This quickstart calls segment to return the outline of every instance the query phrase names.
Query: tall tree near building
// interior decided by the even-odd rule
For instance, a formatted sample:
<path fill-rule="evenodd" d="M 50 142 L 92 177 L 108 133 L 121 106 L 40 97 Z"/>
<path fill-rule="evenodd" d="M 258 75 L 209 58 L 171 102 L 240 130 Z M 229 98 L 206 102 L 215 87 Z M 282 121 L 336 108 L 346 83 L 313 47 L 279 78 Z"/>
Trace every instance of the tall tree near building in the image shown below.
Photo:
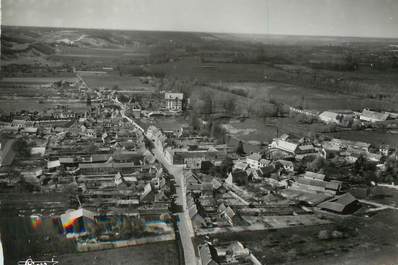
<path fill-rule="evenodd" d="M 204 114 L 209 114 L 209 115 L 213 113 L 214 104 L 212 96 L 209 92 L 206 92 L 202 94 L 201 99 L 203 103 L 201 112 Z"/>
<path fill-rule="evenodd" d="M 246 154 L 244 150 L 243 143 L 242 141 L 239 141 L 236 151 L 237 154 L 241 156 L 245 155 Z"/>

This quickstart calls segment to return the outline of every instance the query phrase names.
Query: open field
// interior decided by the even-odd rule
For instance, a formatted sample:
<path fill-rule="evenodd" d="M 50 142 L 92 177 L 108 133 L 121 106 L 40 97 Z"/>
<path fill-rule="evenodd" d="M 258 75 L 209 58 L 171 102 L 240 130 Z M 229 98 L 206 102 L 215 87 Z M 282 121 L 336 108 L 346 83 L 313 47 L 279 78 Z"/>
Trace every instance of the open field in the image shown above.
<path fill-rule="evenodd" d="M 314 226 L 295 228 L 290 228 L 273 231 L 250 233 L 246 233 L 218 235 L 214 237 L 222 241 L 239 240 L 252 251 L 255 256 L 264 264 L 274 265 L 278 264 L 295 265 L 313 265 L 317 264 L 334 265 L 356 265 L 360 264 L 373 265 L 395 265 L 398 259 L 396 242 L 398 238 L 398 234 L 395 228 L 397 222 L 398 212 L 389 210 L 379 213 L 364 220 L 353 218 L 333 224 L 321 226 Z M 332 231 L 337 230 L 343 233 L 343 238 L 320 239 L 317 234 L 322 230 Z"/>
<path fill-rule="evenodd" d="M 396 243 L 398 239 L 398 234 L 395 228 L 397 225 L 398 215 L 397 211 L 391 210 L 385 210 L 369 218 L 356 228 L 357 229 L 356 236 L 347 240 L 348 245 L 354 246 L 354 248 L 347 249 L 343 249 L 343 253 L 337 254 L 335 252 L 336 247 L 327 250 L 326 255 L 310 257 L 310 256 L 306 259 L 294 261 L 284 264 L 291 265 L 313 265 L 317 264 L 332 265 L 338 265 L 342 264 L 347 265 L 382 265 L 394 265 L 398 263 L 398 255 Z"/>
<path fill-rule="evenodd" d="M 178 256 L 175 241 L 169 241 L 171 242 L 166 242 L 142 245 L 133 247 L 91 252 L 67 254 L 56 257 L 60 264 L 85 264 L 108 265 L 126 265 L 130 264 L 139 265 L 179 265 Z"/>
<path fill-rule="evenodd" d="M 87 57 L 114 57 L 116 58 L 122 56 L 133 57 L 131 58 L 138 57 L 147 56 L 150 54 L 143 49 L 136 48 L 138 49 L 130 48 L 128 49 L 124 48 L 100 48 L 70 47 L 63 47 L 59 49 L 58 56 L 64 56 Z"/>
<path fill-rule="evenodd" d="M 68 105 L 72 110 L 83 111 L 87 108 L 86 103 L 76 98 L 68 100 L 69 99 L 62 98 L 62 91 L 50 85 L 54 82 L 61 81 L 75 82 L 78 79 L 74 76 L 66 75 L 68 76 L 52 77 L 12 77 L 2 78 L 0 81 L 0 109 L 6 113 L 23 110 L 41 111 L 59 105 Z"/>
<path fill-rule="evenodd" d="M 356 141 L 368 142 L 376 146 L 383 144 L 394 146 L 398 143 L 398 134 L 391 134 L 384 131 L 369 131 L 365 130 L 359 131 L 343 131 L 331 133 L 322 133 L 322 129 L 324 129 L 325 125 L 321 123 L 305 124 L 297 122 L 294 118 L 269 118 L 265 119 L 257 118 L 251 118 L 240 121 L 238 120 L 231 120 L 224 126 L 231 137 L 226 140 L 232 146 L 237 146 L 239 140 L 242 140 L 246 151 L 250 152 L 254 151 L 258 151 L 262 148 L 259 144 L 264 143 L 268 143 L 279 134 L 280 135 L 286 133 L 300 138 L 308 135 L 317 133 L 327 135 L 331 137 Z"/>
<path fill-rule="evenodd" d="M 383 144 L 385 144 L 393 146 L 397 146 L 398 142 L 398 134 L 391 134 L 384 131 L 368 131 L 364 130 L 366 131 L 345 131 L 328 134 L 330 135 L 338 138 L 356 141 L 361 141 L 370 143 L 375 145 L 376 146 Z"/>
<path fill-rule="evenodd" d="M 26 58 L 38 61 L 39 65 L 58 63 L 70 70 L 70 66 L 74 66 L 77 70 L 99 70 L 110 65 L 125 75 L 136 75 L 139 71 L 144 75 L 163 76 L 181 79 L 195 79 L 202 83 L 223 82 L 225 86 L 239 87 L 248 91 L 249 96 L 262 100 L 271 98 L 293 106 L 299 104 L 306 108 L 323 109 L 344 109 L 348 108 L 358 110 L 364 107 L 393 110 L 397 108 L 396 85 L 397 80 L 397 58 L 393 49 L 397 43 L 397 39 L 377 39 L 322 37 L 267 36 L 244 34 L 224 34 L 173 32 L 120 31 L 108 30 L 67 29 L 4 27 L 2 38 L 2 66 Z M 115 83 L 102 80 L 106 87 Z M 119 80 L 120 86 L 125 88 L 124 80 Z M 98 82 L 92 81 L 93 86 L 99 86 Z"/>
<path fill-rule="evenodd" d="M 253 98 L 260 98 L 266 100 L 272 99 L 292 106 L 300 105 L 307 109 L 315 109 L 320 111 L 334 109 L 349 109 L 359 111 L 366 107 L 373 109 L 383 107 L 387 107 L 391 109 L 395 108 L 395 102 L 391 102 L 384 100 L 373 99 L 354 95 L 340 94 L 327 91 L 296 85 L 267 81 L 255 83 L 251 82 L 235 82 L 230 83 L 226 82 L 222 83 L 221 85 L 231 90 L 242 90 L 246 92 L 248 97 Z M 215 85 L 220 85 L 216 83 Z"/>
<path fill-rule="evenodd" d="M 118 74 L 107 73 L 96 75 L 80 73 L 80 74 L 85 81 L 89 87 L 93 89 L 101 87 L 112 89 L 116 88 L 118 90 L 135 91 L 139 91 L 152 92 L 156 89 L 154 87 L 148 84 L 145 84 L 141 82 L 139 77 L 124 76 L 116 75 Z"/>
<path fill-rule="evenodd" d="M 259 64 L 249 64 L 227 63 L 201 63 L 198 57 L 190 57 L 174 62 L 159 64 L 154 64 L 147 66 L 151 71 L 158 72 L 163 72 L 169 76 L 190 79 L 195 79 L 206 82 L 228 81 L 232 82 L 249 81 L 264 81 L 264 70 L 266 69 L 273 70 L 267 66 Z"/>
<path fill-rule="evenodd" d="M 13 95 L 20 96 L 32 97 L 39 96 L 45 96 L 49 97 L 53 96 L 57 96 L 59 92 L 58 90 L 50 86 L 54 82 L 60 81 L 65 80 L 63 81 L 73 82 L 77 80 L 77 78 L 73 76 L 67 76 L 63 77 L 22 77 L 4 78 L 0 79 L 0 97 Z"/>
<path fill-rule="evenodd" d="M 279 136 L 284 133 L 299 137 L 307 136 L 311 132 L 315 133 L 320 132 L 324 125 L 319 123 L 309 124 L 302 124 L 291 118 L 269 118 L 265 119 L 257 118 L 251 118 L 240 121 L 238 120 L 231 120 L 224 126 L 231 137 L 227 138 L 227 142 L 230 146 L 235 147 L 237 146 L 239 140 L 242 140 L 246 152 L 257 152 L 264 148 L 259 144 L 264 143 L 269 143 L 279 135 Z"/>
<path fill-rule="evenodd" d="M 85 101 L 83 102 L 78 100 L 70 101 L 63 99 L 59 99 L 48 101 L 43 101 L 43 103 L 39 103 L 39 99 L 36 100 L 31 98 L 20 98 L 16 99 L 0 99 L 0 110 L 6 113 L 24 110 L 35 111 L 41 111 L 46 110 L 50 108 L 55 108 L 60 105 L 64 106 L 68 106 L 72 110 L 78 112 L 78 113 L 86 111 L 88 107 L 87 106 Z"/>
<path fill-rule="evenodd" d="M 3 78 L 1 79 L 1 83 L 7 83 L 26 84 L 46 84 L 62 80 L 70 82 L 76 81 L 77 79 L 76 77 L 72 76 L 67 76 L 63 77 L 13 77 Z"/>

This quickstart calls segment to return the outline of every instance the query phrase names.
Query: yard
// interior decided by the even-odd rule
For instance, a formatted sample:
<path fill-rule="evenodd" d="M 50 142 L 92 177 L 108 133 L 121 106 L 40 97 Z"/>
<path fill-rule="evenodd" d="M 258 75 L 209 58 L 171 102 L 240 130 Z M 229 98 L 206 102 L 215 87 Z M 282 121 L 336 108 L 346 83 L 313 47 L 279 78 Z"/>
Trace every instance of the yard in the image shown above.
<path fill-rule="evenodd" d="M 356 265 L 360 264 L 371 265 L 393 265 L 397 264 L 398 258 L 396 247 L 396 243 L 398 238 L 398 234 L 395 228 L 397 224 L 398 216 L 398 212 L 387 210 L 379 213 L 371 217 L 352 218 L 334 224 L 319 226 L 311 226 L 282 229 L 254 233 L 250 232 L 235 234 L 221 234 L 216 237 L 220 242 L 235 240 L 242 242 L 245 246 L 249 248 L 262 264 L 274 265 L 278 264 L 293 265 L 316 265 L 320 264 L 329 265 Z M 333 231 L 343 232 L 339 236 L 324 238 L 319 236 L 319 231 L 328 231 L 331 235 Z"/>
<path fill-rule="evenodd" d="M 165 242 L 149 244 L 126 248 L 113 249 L 109 250 L 88 252 L 84 253 L 77 253 L 61 255 L 56 258 L 60 264 L 84 264 L 107 265 L 125 265 L 129 264 L 140 265 L 179 265 L 176 243 L 173 241 L 168 242 Z"/>

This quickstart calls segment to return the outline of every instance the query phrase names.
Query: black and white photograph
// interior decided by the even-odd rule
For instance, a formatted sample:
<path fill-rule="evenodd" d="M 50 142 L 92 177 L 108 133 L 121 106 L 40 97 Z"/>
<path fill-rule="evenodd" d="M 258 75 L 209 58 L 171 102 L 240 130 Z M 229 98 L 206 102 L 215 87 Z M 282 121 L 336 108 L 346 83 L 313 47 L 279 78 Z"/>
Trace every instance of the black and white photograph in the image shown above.
<path fill-rule="evenodd" d="M 398 265 L 398 0 L 0 0 L 0 265 L 316 265 Z"/>

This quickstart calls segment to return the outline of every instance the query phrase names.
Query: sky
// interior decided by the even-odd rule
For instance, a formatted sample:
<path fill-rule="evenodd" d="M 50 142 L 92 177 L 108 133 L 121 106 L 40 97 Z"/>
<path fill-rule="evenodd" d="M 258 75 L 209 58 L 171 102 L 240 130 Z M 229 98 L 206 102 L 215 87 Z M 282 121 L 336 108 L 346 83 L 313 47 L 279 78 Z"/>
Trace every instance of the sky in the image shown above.
<path fill-rule="evenodd" d="M 119 29 L 218 32 L 299 35 L 345 36 L 374 37 L 398 37 L 398 0 L 2 0 L 2 25 L 40 26 Z"/>

